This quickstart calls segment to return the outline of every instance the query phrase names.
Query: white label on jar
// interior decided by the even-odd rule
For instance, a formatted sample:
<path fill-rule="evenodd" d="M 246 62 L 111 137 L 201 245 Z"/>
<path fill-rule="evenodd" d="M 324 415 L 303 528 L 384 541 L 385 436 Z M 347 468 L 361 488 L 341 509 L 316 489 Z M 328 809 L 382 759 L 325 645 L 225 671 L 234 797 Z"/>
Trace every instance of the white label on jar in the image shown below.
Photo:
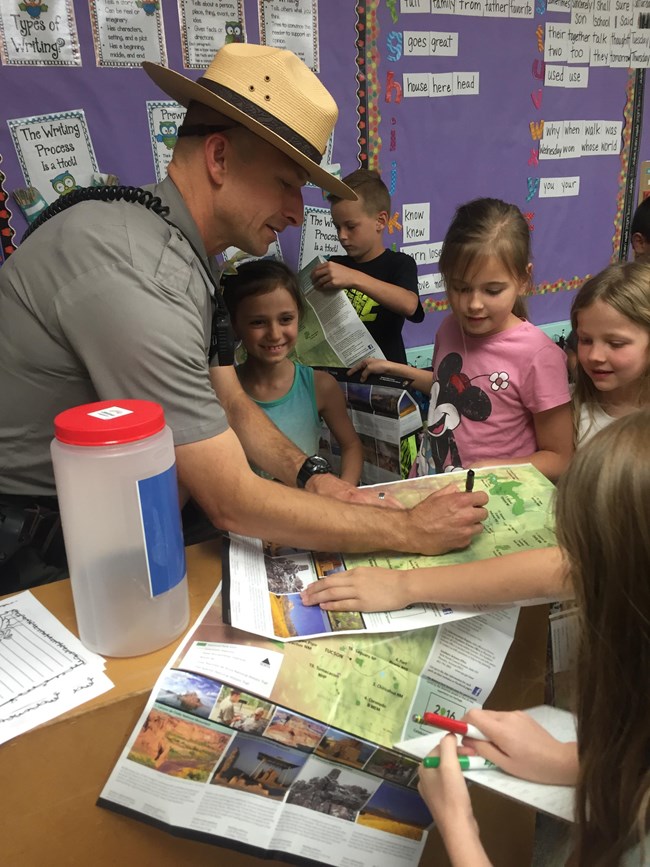
<path fill-rule="evenodd" d="M 88 413 L 88 415 L 103 420 L 108 420 L 132 413 L 134 411 L 116 406 L 109 407 L 96 411 Z"/>

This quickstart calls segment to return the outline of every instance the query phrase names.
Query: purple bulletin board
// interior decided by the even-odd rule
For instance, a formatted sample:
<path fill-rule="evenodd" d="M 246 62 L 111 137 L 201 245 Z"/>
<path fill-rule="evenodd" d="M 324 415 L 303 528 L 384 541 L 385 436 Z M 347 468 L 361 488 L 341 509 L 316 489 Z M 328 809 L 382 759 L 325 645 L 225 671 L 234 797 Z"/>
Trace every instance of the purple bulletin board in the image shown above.
<path fill-rule="evenodd" d="M 574 291 L 584 278 L 618 258 L 623 200 L 627 178 L 636 72 L 620 68 L 590 68 L 588 89 L 546 88 L 543 81 L 543 28 L 545 20 L 569 21 L 568 14 L 545 12 L 529 19 L 481 18 L 419 13 L 399 15 L 399 4 L 370 1 L 365 4 L 366 71 L 378 84 L 367 110 L 371 129 L 377 130 L 368 143 L 367 164 L 380 166 L 385 177 L 393 179 L 395 207 L 403 202 L 431 202 L 431 242 L 440 241 L 457 205 L 477 196 L 494 196 L 517 204 L 528 218 L 532 229 L 535 290 L 528 306 L 532 321 L 539 324 L 567 319 Z M 621 154 L 537 162 L 533 154 L 537 145 L 530 127 L 545 119 L 624 120 Z M 456 71 L 480 71 L 480 95 L 445 98 L 406 98 L 393 84 L 403 82 L 403 73 Z M 460 49 L 457 57 L 397 57 L 399 34 L 405 31 L 457 31 Z M 578 197 L 542 199 L 529 194 L 535 189 L 535 178 L 580 176 L 580 193 Z M 446 305 L 442 295 L 430 295 L 423 302 L 428 314 L 424 322 L 434 334 Z M 405 325 L 406 345 L 421 343 L 422 326 Z"/>
<path fill-rule="evenodd" d="M 617 258 L 630 145 L 630 120 L 637 76 L 627 69 L 590 68 L 587 89 L 546 88 L 538 76 L 543 62 L 538 27 L 547 20 L 568 21 L 568 14 L 536 12 L 534 18 L 516 19 L 400 12 L 401 0 L 320 0 L 318 11 L 320 46 L 320 76 L 341 107 L 334 138 L 333 158 L 344 174 L 362 165 L 379 168 L 387 184 L 393 188 L 393 210 L 401 223 L 402 204 L 430 202 L 430 243 L 441 240 L 457 204 L 485 194 L 514 202 L 527 214 L 532 227 L 536 293 L 529 305 L 532 320 L 539 324 L 566 319 L 574 289 L 582 279 Z M 166 98 L 139 68 L 96 68 L 88 0 L 74 0 L 82 67 L 1 66 L 0 168 L 7 192 L 25 185 L 6 120 L 83 108 L 100 170 L 118 175 L 122 184 L 142 185 L 156 180 L 145 102 Z M 545 119 L 625 120 L 621 154 L 535 162 L 533 155 L 536 145 L 529 126 Z M 480 72 L 480 94 L 447 98 L 398 98 L 404 73 L 460 71 Z M 404 31 L 457 31 L 458 57 L 397 57 L 396 45 Z M 178 2 L 161 0 L 169 66 L 195 79 L 201 72 L 183 69 Z M 443 295 L 435 294 L 422 298 L 428 314 L 422 324 L 405 326 L 406 346 L 429 345 L 446 307 Z M 545 199 L 529 195 L 536 178 L 580 175 L 580 193 L 578 197 Z M 279 238 L 286 261 L 296 265 L 301 232 L 289 229 Z M 257 3 L 244 0 L 246 35 L 249 42 L 259 41 Z M 17 242 L 26 226 L 16 204 L 8 197 Z M 306 205 L 324 206 L 319 189 L 305 188 Z M 394 224 L 386 243 L 402 247 L 402 231 Z M 640 137 L 639 159 L 650 159 L 647 135 Z M 426 266 L 421 269 L 428 274 L 438 268 Z"/>

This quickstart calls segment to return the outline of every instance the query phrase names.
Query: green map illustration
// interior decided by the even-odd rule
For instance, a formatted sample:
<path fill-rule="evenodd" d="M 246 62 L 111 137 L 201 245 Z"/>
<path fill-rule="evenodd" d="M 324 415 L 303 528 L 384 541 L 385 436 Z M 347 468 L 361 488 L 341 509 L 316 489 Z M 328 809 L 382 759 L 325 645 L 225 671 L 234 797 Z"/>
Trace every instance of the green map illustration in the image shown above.
<path fill-rule="evenodd" d="M 432 627 L 401 633 L 334 636 L 288 643 L 278 642 L 252 635 L 224 624 L 221 619 L 221 599 L 218 598 L 195 632 L 194 639 L 219 644 L 251 645 L 283 653 L 284 660 L 269 698 L 272 702 L 383 746 L 390 747 L 401 738 L 404 723 L 409 715 L 413 697 L 421 692 L 428 697 L 432 689 L 432 684 L 421 676 L 432 649 L 435 637 L 440 627 Z M 174 662 L 177 668 L 184 668 L 182 655 Z"/>
<path fill-rule="evenodd" d="M 359 566 L 379 566 L 396 569 L 422 568 L 432 566 L 444 566 L 475 561 L 531 549 L 556 546 L 552 503 L 555 489 L 553 484 L 530 464 L 480 469 L 475 472 L 474 491 L 485 491 L 489 497 L 487 508 L 490 515 L 484 524 L 484 531 L 474 539 L 468 549 L 435 556 L 385 554 L 344 555 L 347 568 Z M 382 489 L 389 492 L 407 507 L 412 507 L 435 491 L 454 483 L 463 491 L 467 473 L 463 471 L 414 479 L 382 485 Z"/>
<path fill-rule="evenodd" d="M 440 711 L 459 717 L 477 700 L 423 676 L 433 645 L 443 626 L 380 634 L 335 635 L 287 643 L 266 639 L 223 624 L 219 597 L 195 630 L 194 640 L 224 644 L 252 645 L 283 653 L 284 660 L 268 700 L 385 747 L 390 747 L 403 737 L 425 733 L 410 723 L 405 724 L 415 710 L 439 707 Z M 346 566 L 377 565 L 398 569 L 468 562 L 528 549 L 549 547 L 556 544 L 552 508 L 554 486 L 529 464 L 477 470 L 473 489 L 487 491 L 489 516 L 483 533 L 474 540 L 468 549 L 437 557 L 387 554 L 345 556 Z M 466 476 L 464 472 L 382 485 L 406 505 L 411 507 L 434 491 L 454 482 L 463 489 Z M 183 668 L 182 656 L 175 664 Z"/>

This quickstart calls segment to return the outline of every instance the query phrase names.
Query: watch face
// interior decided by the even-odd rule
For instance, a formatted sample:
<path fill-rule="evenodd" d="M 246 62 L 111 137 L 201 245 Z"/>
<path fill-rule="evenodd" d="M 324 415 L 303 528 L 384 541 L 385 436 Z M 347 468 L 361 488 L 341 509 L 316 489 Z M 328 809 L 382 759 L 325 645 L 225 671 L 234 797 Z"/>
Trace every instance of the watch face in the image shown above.
<path fill-rule="evenodd" d="M 312 456 L 304 463 L 304 468 L 311 472 L 331 472 L 331 467 L 328 461 L 324 458 L 320 456 Z"/>
<path fill-rule="evenodd" d="M 298 474 L 297 483 L 299 487 L 304 487 L 307 481 L 314 475 L 319 474 L 323 474 L 331 472 L 331 467 L 328 461 L 324 458 L 318 455 L 314 455 L 306 459 L 301 468 Z"/>

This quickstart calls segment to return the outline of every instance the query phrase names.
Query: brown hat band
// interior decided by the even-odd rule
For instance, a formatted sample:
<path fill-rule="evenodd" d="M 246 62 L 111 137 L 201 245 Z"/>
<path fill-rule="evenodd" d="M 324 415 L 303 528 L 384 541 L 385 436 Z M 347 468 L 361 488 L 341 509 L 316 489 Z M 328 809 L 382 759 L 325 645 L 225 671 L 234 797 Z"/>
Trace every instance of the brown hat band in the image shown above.
<path fill-rule="evenodd" d="M 200 85 L 226 101 L 280 137 L 310 160 L 319 165 L 323 155 L 308 141 L 279 119 L 245 97 L 235 91 L 202 76 L 196 81 Z"/>

